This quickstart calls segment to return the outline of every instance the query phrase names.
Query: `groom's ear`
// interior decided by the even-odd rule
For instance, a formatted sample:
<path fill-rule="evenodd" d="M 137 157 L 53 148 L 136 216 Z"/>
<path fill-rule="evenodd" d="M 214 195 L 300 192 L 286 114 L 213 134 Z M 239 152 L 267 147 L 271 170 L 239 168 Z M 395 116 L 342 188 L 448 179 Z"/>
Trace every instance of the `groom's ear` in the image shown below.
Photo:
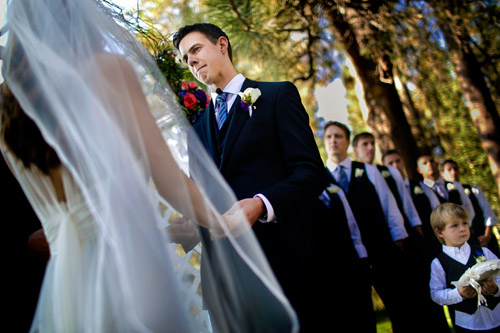
<path fill-rule="evenodd" d="M 229 43 L 226 37 L 222 36 L 220 36 L 217 41 L 217 45 L 219 48 L 222 54 L 227 54 L 229 57 L 228 52 L 228 45 Z"/>

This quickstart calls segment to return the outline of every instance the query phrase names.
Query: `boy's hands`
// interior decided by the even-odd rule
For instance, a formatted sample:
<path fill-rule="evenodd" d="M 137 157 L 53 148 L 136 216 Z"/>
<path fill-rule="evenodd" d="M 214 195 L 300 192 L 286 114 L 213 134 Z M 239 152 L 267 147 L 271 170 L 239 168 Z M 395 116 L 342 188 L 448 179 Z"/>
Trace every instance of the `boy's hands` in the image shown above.
<path fill-rule="evenodd" d="M 462 287 L 458 288 L 459 293 L 462 297 L 467 298 L 473 298 L 477 296 L 477 292 L 476 291 L 473 287 L 469 286 L 464 286 L 466 287 Z"/>
<path fill-rule="evenodd" d="M 489 279 L 485 281 L 484 281 L 481 287 L 481 293 L 485 295 L 496 294 L 498 291 L 498 286 L 495 282 L 495 281 Z"/>

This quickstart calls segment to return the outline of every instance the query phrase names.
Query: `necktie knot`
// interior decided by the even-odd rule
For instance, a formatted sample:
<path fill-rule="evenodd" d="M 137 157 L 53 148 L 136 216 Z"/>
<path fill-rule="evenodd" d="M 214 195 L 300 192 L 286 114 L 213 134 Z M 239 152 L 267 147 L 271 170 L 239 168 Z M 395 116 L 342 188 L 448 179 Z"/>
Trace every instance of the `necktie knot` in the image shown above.
<path fill-rule="evenodd" d="M 227 93 L 221 93 L 223 94 L 218 94 L 216 98 L 216 104 L 219 103 L 225 103 L 227 100 Z"/>

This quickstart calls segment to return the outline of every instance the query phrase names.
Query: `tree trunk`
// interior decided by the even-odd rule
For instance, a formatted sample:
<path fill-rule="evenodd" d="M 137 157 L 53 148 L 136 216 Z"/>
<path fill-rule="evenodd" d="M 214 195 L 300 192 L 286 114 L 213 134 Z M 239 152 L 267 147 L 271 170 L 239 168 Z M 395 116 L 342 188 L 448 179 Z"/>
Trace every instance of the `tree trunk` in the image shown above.
<path fill-rule="evenodd" d="M 471 117 L 480 139 L 481 144 L 487 155 L 490 167 L 497 186 L 497 191 L 500 188 L 500 116 L 487 86 L 480 66 L 470 46 L 470 38 L 459 15 L 451 12 L 455 7 L 450 5 L 446 8 L 441 7 L 442 1 L 436 3 L 432 2 L 431 5 L 435 10 L 438 24 L 444 35 L 448 49 L 456 74 L 469 108 Z"/>
<path fill-rule="evenodd" d="M 351 60 L 362 83 L 366 104 L 369 110 L 369 124 L 376 132 L 375 137 L 378 141 L 380 136 L 383 142 L 377 142 L 384 149 L 395 148 L 400 151 L 404 160 L 409 178 L 418 179 L 419 175 L 416 170 L 416 162 L 419 155 L 419 149 L 412 135 L 410 127 L 405 115 L 401 101 L 394 83 L 392 71 L 392 64 L 388 57 L 379 56 L 377 62 L 369 55 L 360 53 L 364 39 L 375 38 L 377 33 L 361 24 L 362 19 L 351 8 L 342 8 L 342 14 L 337 8 L 332 7 L 328 14 L 335 33 L 342 42 Z M 388 133 L 392 141 L 391 148 L 387 143 L 387 136 L 377 130 L 380 125 L 377 120 L 381 119 L 389 129 Z"/>

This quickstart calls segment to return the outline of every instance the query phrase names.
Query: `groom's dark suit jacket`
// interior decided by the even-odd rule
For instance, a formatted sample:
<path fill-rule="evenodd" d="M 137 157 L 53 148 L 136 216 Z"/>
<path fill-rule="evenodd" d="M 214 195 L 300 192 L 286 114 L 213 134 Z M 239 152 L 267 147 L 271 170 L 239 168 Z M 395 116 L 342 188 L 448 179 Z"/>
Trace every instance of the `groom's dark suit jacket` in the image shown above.
<path fill-rule="evenodd" d="M 260 89 L 261 95 L 254 104 L 255 108 L 252 116 L 240 106 L 241 99 L 238 95 L 220 132 L 216 125 L 213 103 L 211 101 L 203 115 L 194 126 L 199 137 L 238 199 L 250 198 L 259 193 L 264 195 L 270 202 L 274 210 L 277 222 L 263 223 L 257 221 L 254 225 L 253 229 L 285 293 L 299 313 L 296 302 L 311 275 L 310 265 L 313 248 L 310 221 L 318 216 L 318 205 L 323 205 L 317 198 L 327 185 L 327 179 L 319 152 L 309 123 L 308 116 L 301 102 L 300 96 L 295 86 L 289 82 L 258 82 L 246 79 L 242 87 L 241 92 L 250 87 Z"/>

